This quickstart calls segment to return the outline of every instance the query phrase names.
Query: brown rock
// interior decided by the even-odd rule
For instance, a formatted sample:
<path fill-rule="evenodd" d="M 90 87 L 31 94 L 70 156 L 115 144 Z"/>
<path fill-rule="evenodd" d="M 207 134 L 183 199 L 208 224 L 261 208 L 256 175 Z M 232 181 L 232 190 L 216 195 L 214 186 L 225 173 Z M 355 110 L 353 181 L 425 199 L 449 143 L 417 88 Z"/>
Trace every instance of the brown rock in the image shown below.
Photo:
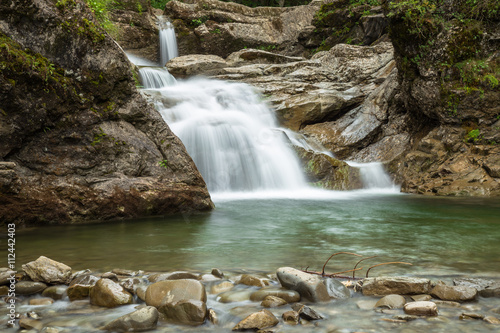
<path fill-rule="evenodd" d="M 497 318 L 493 316 L 485 316 L 483 320 L 488 323 L 491 324 L 500 325 L 500 319 Z"/>
<path fill-rule="evenodd" d="M 297 291 L 284 289 L 282 288 L 269 287 L 267 288 L 263 288 L 257 291 L 253 292 L 250 296 L 250 300 L 255 301 L 260 301 L 264 300 L 268 296 L 275 296 L 280 298 L 284 300 L 288 303 L 292 303 L 300 301 L 300 295 Z"/>
<path fill-rule="evenodd" d="M 420 301 L 418 302 L 410 302 L 405 304 L 404 309 L 405 313 L 410 315 L 425 316 L 437 316 L 438 314 L 438 310 L 436 304 L 432 302 L 424 301 Z"/>
<path fill-rule="evenodd" d="M 251 275 L 245 274 L 243 274 L 238 282 L 238 284 L 242 284 L 250 286 L 263 287 L 269 285 L 268 281 L 264 279 L 256 277 Z"/>
<path fill-rule="evenodd" d="M 212 294 L 218 294 L 223 292 L 228 291 L 234 288 L 234 284 L 228 281 L 223 281 L 223 282 L 216 284 L 212 285 L 210 292 Z"/>
<path fill-rule="evenodd" d="M 110 331 L 117 332 L 137 332 L 151 330 L 156 328 L 159 317 L 158 311 L 155 307 L 147 306 L 133 312 L 120 317 L 105 325 L 103 329 Z"/>
<path fill-rule="evenodd" d="M 288 304 L 284 299 L 274 296 L 266 296 L 266 298 L 261 302 L 261 306 L 266 307 L 264 308 L 269 308 L 282 306 Z"/>
<path fill-rule="evenodd" d="M 299 324 L 300 320 L 300 317 L 298 312 L 294 311 L 287 311 L 282 314 L 282 317 L 285 323 L 291 325 L 295 325 Z"/>
<path fill-rule="evenodd" d="M 190 299 L 184 299 L 175 303 L 167 302 L 162 304 L 159 308 L 159 312 L 163 314 L 165 319 L 170 322 L 181 324 L 196 326 L 203 324 L 207 315 L 207 310 L 206 303 L 202 301 Z"/>
<path fill-rule="evenodd" d="M 91 304 L 110 308 L 122 305 L 129 304 L 133 303 L 133 298 L 131 294 L 126 291 L 118 284 L 108 279 L 100 279 L 90 291 L 90 302 Z"/>
<path fill-rule="evenodd" d="M 149 286 L 146 291 L 146 304 L 152 306 L 158 307 L 163 304 L 168 303 L 176 303 L 182 300 L 194 300 L 204 302 L 206 302 L 206 294 L 205 287 L 198 280 L 184 279 L 179 280 L 171 280 L 156 282 Z"/>
<path fill-rule="evenodd" d="M 175 271 L 177 272 L 163 273 L 159 273 L 150 275 L 148 278 L 149 281 L 154 283 L 156 282 L 168 280 L 192 279 L 197 280 L 199 279 L 199 274 L 183 271 Z"/>
<path fill-rule="evenodd" d="M 42 329 L 43 328 L 43 324 L 41 321 L 33 319 L 27 318 L 23 318 L 19 320 L 19 325 L 21 328 L 28 329 L 34 329 L 38 331 Z"/>
<path fill-rule="evenodd" d="M 52 298 L 48 298 L 48 297 L 46 298 L 39 298 L 31 299 L 29 302 L 30 305 L 49 305 L 55 302 L 54 301 Z"/>
<path fill-rule="evenodd" d="M 314 320 L 318 320 L 323 319 L 323 316 L 318 313 L 310 307 L 306 305 L 300 303 L 296 303 L 292 305 L 292 309 L 297 312 L 298 312 L 300 317 L 309 321 Z"/>
<path fill-rule="evenodd" d="M 420 294 L 429 293 L 431 286 L 431 282 L 429 279 L 409 277 L 378 277 L 376 278 L 367 278 L 363 280 L 363 284 L 362 291 L 364 295 L 381 295 L 396 294 L 403 295 Z"/>
<path fill-rule="evenodd" d="M 283 287 L 297 291 L 302 297 L 313 302 L 323 302 L 331 300 L 327 290 L 327 289 L 322 280 L 317 276 L 306 273 L 290 267 L 282 267 L 277 270 L 277 277 Z"/>
<path fill-rule="evenodd" d="M 45 289 L 42 293 L 42 296 L 47 297 L 49 297 L 55 300 L 59 300 L 63 298 L 66 294 L 66 291 L 68 287 L 65 285 L 58 285 L 54 286 L 50 286 Z"/>
<path fill-rule="evenodd" d="M 22 266 L 23 269 L 30 278 L 34 281 L 38 281 L 50 284 L 69 284 L 71 277 L 71 267 L 53 260 L 44 256 L 41 256 L 36 260 L 28 263 Z"/>
<path fill-rule="evenodd" d="M 390 295 L 385 296 L 378 301 L 375 305 L 376 308 L 381 307 L 391 309 L 396 309 L 403 308 L 406 303 L 406 301 L 404 297 L 399 295 L 392 294 Z"/>
<path fill-rule="evenodd" d="M 258 330 L 267 328 L 275 326 L 280 322 L 269 310 L 264 309 L 258 312 L 253 313 L 242 320 L 231 330 L 235 331 L 254 330 Z"/>
<path fill-rule="evenodd" d="M 45 289 L 47 288 L 47 285 L 41 282 L 25 281 L 20 281 L 16 283 L 16 294 L 23 295 L 31 295 L 35 294 L 40 293 Z"/>
<path fill-rule="evenodd" d="M 448 286 L 439 284 L 434 287 L 431 292 L 431 295 L 440 299 L 450 301 L 456 301 L 460 302 L 471 301 L 476 299 L 478 293 L 476 289 L 474 288 L 463 286 Z"/>
<path fill-rule="evenodd" d="M 90 289 L 95 286 L 99 278 L 93 275 L 81 275 L 71 281 L 70 285 L 67 289 L 66 292 L 70 300 L 71 301 L 84 299 L 90 296 Z"/>

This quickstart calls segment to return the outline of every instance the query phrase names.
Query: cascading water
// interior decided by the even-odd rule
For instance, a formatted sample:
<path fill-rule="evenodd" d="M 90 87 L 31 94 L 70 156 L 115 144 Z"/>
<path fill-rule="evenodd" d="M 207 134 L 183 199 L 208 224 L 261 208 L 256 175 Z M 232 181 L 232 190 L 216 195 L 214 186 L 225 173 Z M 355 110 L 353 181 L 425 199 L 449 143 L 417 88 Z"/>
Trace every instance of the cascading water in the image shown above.
<path fill-rule="evenodd" d="M 398 189 L 390 177 L 386 172 L 381 162 L 360 163 L 348 161 L 346 161 L 350 166 L 359 168 L 362 181 L 365 188 L 370 189 Z"/>
<path fill-rule="evenodd" d="M 160 30 L 159 34 L 160 52 L 160 66 L 164 66 L 169 60 L 178 56 L 177 42 L 174 28 L 171 22 L 167 20 L 160 16 L 159 19 L 160 19 L 159 26 Z"/>
<path fill-rule="evenodd" d="M 139 69 L 139 78 L 144 88 L 148 89 L 149 88 L 160 88 L 176 84 L 177 82 L 175 78 L 169 73 L 167 69 L 163 68 L 145 67 Z"/>

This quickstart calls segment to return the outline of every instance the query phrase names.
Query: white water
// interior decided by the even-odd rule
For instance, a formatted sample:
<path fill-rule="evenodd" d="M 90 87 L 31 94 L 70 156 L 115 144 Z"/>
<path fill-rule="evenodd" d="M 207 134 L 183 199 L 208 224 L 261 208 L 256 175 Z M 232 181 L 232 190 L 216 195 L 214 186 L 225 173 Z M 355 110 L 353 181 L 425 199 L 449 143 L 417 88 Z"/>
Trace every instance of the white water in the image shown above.
<path fill-rule="evenodd" d="M 143 67 L 139 71 L 139 78 L 144 88 L 148 89 L 149 88 L 161 88 L 167 86 L 175 85 L 177 82 L 175 78 L 170 74 L 166 68 Z"/>
<path fill-rule="evenodd" d="M 160 66 L 164 66 L 169 60 L 178 56 L 177 42 L 174 28 L 170 21 L 164 21 L 162 17 L 159 18 L 162 20 L 159 24 L 160 30 L 159 34 L 160 50 Z"/>
<path fill-rule="evenodd" d="M 359 163 L 358 162 L 346 161 L 350 166 L 360 168 L 360 173 L 364 187 L 368 189 L 390 189 L 392 188 L 399 191 L 399 187 L 395 185 L 390 177 L 386 172 L 381 162 Z"/>

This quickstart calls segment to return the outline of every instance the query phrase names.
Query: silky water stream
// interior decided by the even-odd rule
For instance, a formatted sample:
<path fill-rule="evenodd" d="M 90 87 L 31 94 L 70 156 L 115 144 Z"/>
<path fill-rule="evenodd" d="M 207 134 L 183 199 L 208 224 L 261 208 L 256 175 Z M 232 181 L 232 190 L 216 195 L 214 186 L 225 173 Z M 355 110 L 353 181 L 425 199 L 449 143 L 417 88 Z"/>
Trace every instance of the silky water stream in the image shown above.
<path fill-rule="evenodd" d="M 206 181 L 217 209 L 208 214 L 192 214 L 77 226 L 57 226 L 20 230 L 17 235 L 17 264 L 25 263 L 43 255 L 67 264 L 76 270 L 89 268 L 99 272 L 120 268 L 153 272 L 183 270 L 207 273 L 214 267 L 220 268 L 232 282 L 244 271 L 269 278 L 281 266 L 320 270 L 326 259 L 334 252 L 347 251 L 366 256 L 379 256 L 368 265 L 389 261 L 409 261 L 413 266 L 382 266 L 372 270 L 371 275 L 402 275 L 421 276 L 449 281 L 455 276 L 498 278 L 500 274 L 500 202 L 496 199 L 466 198 L 432 198 L 401 194 L 378 163 L 368 164 L 348 163 L 360 168 L 365 186 L 363 190 L 341 192 L 313 189 L 307 185 L 296 157 L 283 138 L 283 131 L 298 144 L 306 144 L 286 130 L 279 129 L 272 112 L 249 85 L 198 78 L 184 81 L 175 80 L 164 67 L 141 66 L 140 76 L 144 89 L 171 128 L 182 140 Z M 456 321 L 462 308 L 443 308 L 436 319 L 410 321 L 405 324 L 385 321 L 393 314 L 360 308 L 360 295 L 354 295 L 351 299 L 314 305 L 315 309 L 325 316 L 326 320 L 295 327 L 281 324 L 272 331 L 287 332 L 423 332 L 494 332 L 496 328 L 481 321 Z M 61 332 L 93 332 L 110 320 L 132 311 L 136 304 L 108 310 L 86 308 L 85 304 L 61 300 L 46 308 L 20 304 L 18 312 L 36 311 L 42 318 L 45 326 L 55 327 Z M 207 323 L 194 328 L 171 325 L 160 322 L 156 332 L 228 332 L 243 317 L 261 308 L 258 302 L 219 303 L 215 294 L 210 294 L 207 305 L 219 314 L 218 326 Z M 338 256 L 328 264 L 327 272 L 350 270 L 357 260 L 347 256 Z M 471 311 L 490 313 L 500 306 L 495 298 L 468 305 Z M 162 44 L 162 65 L 175 54 L 166 44 Z M 172 40 L 172 26 L 166 23 L 161 35 Z M 277 317 L 290 308 L 286 307 L 271 309 Z M 5 307 L 1 308 L 0 315 L 4 318 Z"/>

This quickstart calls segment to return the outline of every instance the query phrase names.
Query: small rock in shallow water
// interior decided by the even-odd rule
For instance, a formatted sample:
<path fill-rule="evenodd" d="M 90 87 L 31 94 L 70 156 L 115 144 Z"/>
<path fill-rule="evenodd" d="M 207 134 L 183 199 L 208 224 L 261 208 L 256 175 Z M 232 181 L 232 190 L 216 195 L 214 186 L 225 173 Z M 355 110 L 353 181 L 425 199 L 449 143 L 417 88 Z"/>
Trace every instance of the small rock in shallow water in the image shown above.
<path fill-rule="evenodd" d="M 158 310 L 155 307 L 147 306 L 138 310 L 120 317 L 105 325 L 103 329 L 108 331 L 127 332 L 136 332 L 155 329 L 156 328 L 159 316 Z"/>
<path fill-rule="evenodd" d="M 146 291 L 148 286 L 144 285 L 143 285 L 141 286 L 140 286 L 135 290 L 137 297 L 143 301 L 146 301 Z"/>
<path fill-rule="evenodd" d="M 420 295 L 414 295 L 410 296 L 413 301 L 430 301 L 432 298 L 433 297 L 427 294 L 422 294 Z"/>
<path fill-rule="evenodd" d="M 222 292 L 228 291 L 234 288 L 234 284 L 228 281 L 223 281 L 223 282 L 216 284 L 212 285 L 210 292 L 212 294 L 218 294 Z"/>
<path fill-rule="evenodd" d="M 41 321 L 33 319 L 27 318 L 23 318 L 19 320 L 19 325 L 21 328 L 30 329 L 34 329 L 38 331 L 42 329 L 43 327 L 43 325 Z"/>
<path fill-rule="evenodd" d="M 438 298 L 442 300 L 462 302 L 475 300 L 478 293 L 476 289 L 474 288 L 463 286 L 450 286 L 439 284 L 431 290 L 431 295 Z"/>
<path fill-rule="evenodd" d="M 269 311 L 265 309 L 258 312 L 253 313 L 242 320 L 231 330 L 235 331 L 254 330 L 258 330 L 267 328 L 272 327 L 278 324 L 279 320 Z"/>
<path fill-rule="evenodd" d="M 268 281 L 264 279 L 254 276 L 247 274 L 243 274 L 238 282 L 238 284 L 242 284 L 250 286 L 263 287 L 269 285 Z"/>
<path fill-rule="evenodd" d="M 66 291 L 70 301 L 78 300 L 87 298 L 90 294 L 90 289 L 95 286 L 99 278 L 93 275 L 81 275 L 71 281 L 70 285 Z"/>
<path fill-rule="evenodd" d="M 118 282 L 118 278 L 117 274 L 111 272 L 107 272 L 103 274 L 102 274 L 101 278 L 106 278 L 111 280 L 115 282 Z"/>
<path fill-rule="evenodd" d="M 138 272 L 136 271 L 129 270 L 125 269 L 121 269 L 117 268 L 115 269 L 113 269 L 111 273 L 113 273 L 117 275 L 128 276 L 134 276 L 138 275 Z"/>
<path fill-rule="evenodd" d="M 246 290 L 232 290 L 225 292 L 222 293 L 217 296 L 217 301 L 224 303 L 238 302 L 245 301 L 249 300 L 251 295 L 253 291 L 245 289 Z"/>
<path fill-rule="evenodd" d="M 488 323 L 491 324 L 493 324 L 500 325 L 500 319 L 497 318 L 493 316 L 485 316 L 483 320 Z"/>
<path fill-rule="evenodd" d="M 223 278 L 224 277 L 224 273 L 219 269 L 217 268 L 213 268 L 211 272 L 211 274 L 219 278 Z"/>
<path fill-rule="evenodd" d="M 384 295 L 395 294 L 402 295 L 421 294 L 425 294 L 429 292 L 431 288 L 431 283 L 430 279 L 410 277 L 378 277 L 376 278 L 368 278 L 364 279 L 362 289 L 363 295 Z"/>
<path fill-rule="evenodd" d="M 48 288 L 46 284 L 41 282 L 27 281 L 20 281 L 16 283 L 16 294 L 23 295 L 30 295 L 40 293 L 45 289 Z"/>
<path fill-rule="evenodd" d="M 212 324 L 217 325 L 218 323 L 218 317 L 214 309 L 208 309 L 207 316 L 208 319 Z"/>
<path fill-rule="evenodd" d="M 293 310 L 298 312 L 300 317 L 309 321 L 323 319 L 323 316 L 318 313 L 314 310 L 308 306 L 300 303 L 296 303 L 291 306 Z"/>
<path fill-rule="evenodd" d="M 350 298 L 350 292 L 348 288 L 341 282 L 333 278 L 328 278 L 324 280 L 324 283 L 327 289 L 329 296 L 334 299 L 343 299 Z"/>
<path fill-rule="evenodd" d="M 447 301 L 435 300 L 431 302 L 433 302 L 440 307 L 454 308 L 461 307 L 461 304 L 457 302 Z"/>
<path fill-rule="evenodd" d="M 279 297 L 283 299 L 289 303 L 292 303 L 300 301 L 300 294 L 296 291 L 292 290 L 288 290 L 281 288 L 275 288 L 272 287 L 268 288 L 263 288 L 259 290 L 252 293 L 250 297 L 251 301 L 261 301 L 268 296 L 274 296 Z"/>
<path fill-rule="evenodd" d="M 477 313 L 471 313 L 469 312 L 465 313 L 465 312 L 461 314 L 459 318 L 462 319 L 478 319 L 482 320 L 485 316 Z"/>
<path fill-rule="evenodd" d="M 183 279 L 179 280 L 167 280 L 154 283 L 149 286 L 146 291 L 146 304 L 152 306 L 158 307 L 164 303 L 175 303 L 182 300 L 195 300 L 205 302 L 207 298 L 205 288 L 202 283 L 196 280 L 188 279 Z"/>
<path fill-rule="evenodd" d="M 47 297 L 45 298 L 37 298 L 29 300 L 29 304 L 32 305 L 48 305 L 53 304 L 54 300 L 51 298 Z"/>
<path fill-rule="evenodd" d="M 63 298 L 66 294 L 66 291 L 68 287 L 65 285 L 55 285 L 57 286 L 52 286 L 48 287 L 42 292 L 42 296 L 47 297 L 49 297 L 55 300 L 59 300 Z"/>
<path fill-rule="evenodd" d="M 282 267 L 277 270 L 277 277 L 283 287 L 296 291 L 304 298 L 313 302 L 325 302 L 330 300 L 327 288 L 319 276 L 306 273 L 291 267 Z"/>
<path fill-rule="evenodd" d="M 111 308 L 121 305 L 130 304 L 133 302 L 133 298 L 131 294 L 124 290 L 120 285 L 113 281 L 108 279 L 100 279 L 90 291 L 90 304 Z"/>
<path fill-rule="evenodd" d="M 277 307 L 282 306 L 288 304 L 286 301 L 281 298 L 274 296 L 266 296 L 266 298 L 262 301 L 261 306 L 268 308 Z"/>
<path fill-rule="evenodd" d="M 406 302 L 405 298 L 403 296 L 399 295 L 391 294 L 393 295 L 389 295 L 385 296 L 378 301 L 375 305 L 376 308 L 380 307 L 385 308 L 392 309 L 396 309 L 403 308 Z"/>
<path fill-rule="evenodd" d="M 285 323 L 291 325 L 295 325 L 299 324 L 300 318 L 300 316 L 298 312 L 296 311 L 287 311 L 282 314 L 282 317 Z"/>
<path fill-rule="evenodd" d="M 434 302 L 424 301 L 419 301 L 417 302 L 410 302 L 405 304 L 404 309 L 405 313 L 410 315 L 427 316 L 437 316 L 438 314 L 438 310 L 437 306 Z"/>
<path fill-rule="evenodd" d="M 71 279 L 72 272 L 70 267 L 64 264 L 53 260 L 44 256 L 40 256 L 37 260 L 30 262 L 26 264 L 22 265 L 22 268 L 30 278 L 34 281 L 38 281 L 50 284 L 68 284 Z"/>
<path fill-rule="evenodd" d="M 206 303 L 198 300 L 182 300 L 175 303 L 164 303 L 159 307 L 158 311 L 163 314 L 163 318 L 168 321 L 179 324 L 192 325 L 196 326 L 203 324 L 207 315 L 207 308 Z"/>
<path fill-rule="evenodd" d="M 182 280 L 189 279 L 198 280 L 199 278 L 199 274 L 183 271 L 175 271 L 177 272 L 163 273 L 159 273 L 150 275 L 148 278 L 149 281 L 154 283 L 157 282 L 169 280 Z"/>

